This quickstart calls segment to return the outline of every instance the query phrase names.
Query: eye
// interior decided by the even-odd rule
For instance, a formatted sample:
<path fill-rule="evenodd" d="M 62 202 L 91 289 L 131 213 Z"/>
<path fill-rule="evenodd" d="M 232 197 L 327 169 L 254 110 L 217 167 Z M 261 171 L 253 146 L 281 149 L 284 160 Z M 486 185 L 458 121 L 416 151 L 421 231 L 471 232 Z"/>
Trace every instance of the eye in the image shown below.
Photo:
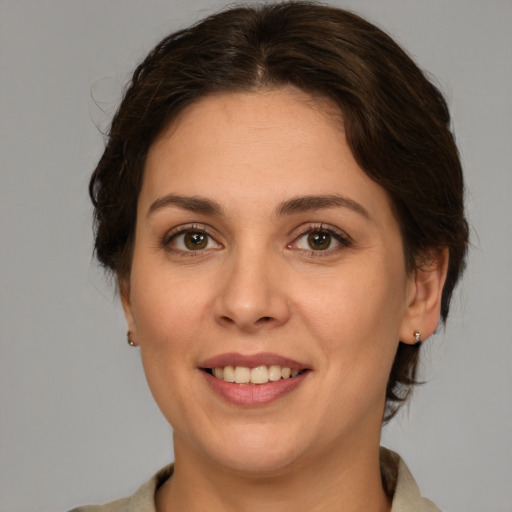
<path fill-rule="evenodd" d="M 222 248 L 220 244 L 214 240 L 212 236 L 208 234 L 205 230 L 198 228 L 187 228 L 172 232 L 165 237 L 163 244 L 166 249 L 170 251 L 181 252 L 202 251 L 212 249 L 217 249 Z"/>
<path fill-rule="evenodd" d="M 310 232 L 307 236 L 307 242 L 309 247 L 314 250 L 326 250 L 330 248 L 332 242 L 332 238 L 330 233 L 326 232 L 321 232 L 315 231 L 317 232 Z"/>
<path fill-rule="evenodd" d="M 333 229 L 323 227 L 311 227 L 297 237 L 292 243 L 288 245 L 288 248 L 301 250 L 318 253 L 325 252 L 331 253 L 332 252 L 351 245 L 351 242 L 349 237 L 343 233 Z"/>

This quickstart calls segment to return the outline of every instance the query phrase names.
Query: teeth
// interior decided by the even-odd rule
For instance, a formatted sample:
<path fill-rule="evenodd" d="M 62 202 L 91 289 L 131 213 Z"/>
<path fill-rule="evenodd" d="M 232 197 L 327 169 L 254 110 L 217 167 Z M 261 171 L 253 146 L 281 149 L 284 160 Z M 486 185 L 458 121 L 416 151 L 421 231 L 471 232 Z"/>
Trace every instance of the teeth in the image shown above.
<path fill-rule="evenodd" d="M 237 366 L 235 369 L 234 373 L 235 377 L 235 382 L 240 384 L 245 383 L 249 383 L 251 379 L 251 370 L 247 367 L 243 367 Z"/>
<path fill-rule="evenodd" d="M 213 368 L 212 373 L 214 377 L 232 383 L 246 384 L 250 383 L 255 384 L 263 384 L 277 381 L 281 379 L 285 379 L 297 377 L 301 371 L 296 369 L 292 370 L 288 367 L 282 367 L 278 365 L 274 365 L 268 366 L 263 365 L 253 368 L 238 366 L 227 366 L 223 368 Z"/>
<path fill-rule="evenodd" d="M 235 382 L 235 370 L 233 366 L 225 366 L 223 370 L 223 377 L 221 378 L 227 382 Z M 219 369 L 222 371 L 222 368 Z"/>
<path fill-rule="evenodd" d="M 268 370 L 269 376 L 269 380 L 272 381 L 277 381 L 281 379 L 281 373 L 282 371 L 280 366 L 276 365 L 271 365 Z"/>
<path fill-rule="evenodd" d="M 266 366 L 261 366 L 251 369 L 250 374 L 250 379 L 251 383 L 256 384 L 263 384 L 268 382 L 269 380 L 269 374 L 268 370 Z"/>

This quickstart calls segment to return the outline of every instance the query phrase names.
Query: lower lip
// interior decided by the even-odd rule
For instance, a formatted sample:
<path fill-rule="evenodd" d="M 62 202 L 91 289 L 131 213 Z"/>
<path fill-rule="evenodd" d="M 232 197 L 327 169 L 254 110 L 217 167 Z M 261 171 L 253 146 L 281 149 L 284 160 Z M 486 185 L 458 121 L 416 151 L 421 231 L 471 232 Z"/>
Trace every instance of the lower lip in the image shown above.
<path fill-rule="evenodd" d="M 232 383 L 219 379 L 204 371 L 202 373 L 211 389 L 227 401 L 233 404 L 244 406 L 252 406 L 265 405 L 273 402 L 289 394 L 301 385 L 309 372 L 305 372 L 295 377 L 276 381 L 271 381 L 265 384 L 244 384 Z"/>

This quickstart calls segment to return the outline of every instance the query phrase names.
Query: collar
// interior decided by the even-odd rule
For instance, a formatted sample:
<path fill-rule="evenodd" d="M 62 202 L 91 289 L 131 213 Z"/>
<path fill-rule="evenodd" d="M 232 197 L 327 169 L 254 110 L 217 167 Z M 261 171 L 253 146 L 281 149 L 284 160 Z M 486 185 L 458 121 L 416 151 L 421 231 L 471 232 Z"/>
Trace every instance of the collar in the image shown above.
<path fill-rule="evenodd" d="M 390 512 L 440 512 L 437 506 L 429 500 L 422 497 L 418 486 L 402 458 L 396 453 L 381 446 L 380 453 L 380 461 L 383 484 L 386 491 L 392 498 L 392 507 Z M 173 474 L 174 466 L 172 464 L 163 468 L 144 484 L 129 498 L 113 502 L 110 507 L 103 505 L 107 508 L 83 510 L 85 512 L 156 512 L 154 498 L 156 490 Z"/>

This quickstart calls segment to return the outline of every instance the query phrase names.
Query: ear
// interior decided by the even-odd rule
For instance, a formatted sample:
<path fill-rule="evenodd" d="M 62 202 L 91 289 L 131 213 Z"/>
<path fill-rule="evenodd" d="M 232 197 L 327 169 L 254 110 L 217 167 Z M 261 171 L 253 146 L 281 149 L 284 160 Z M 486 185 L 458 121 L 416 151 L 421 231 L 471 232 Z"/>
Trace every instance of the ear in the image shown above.
<path fill-rule="evenodd" d="M 131 300 L 130 291 L 130 285 L 129 280 L 124 279 L 119 282 L 119 293 L 123 309 L 127 324 L 127 330 L 132 333 L 133 342 L 137 345 L 136 336 L 136 328 L 134 318 L 132 312 Z"/>
<path fill-rule="evenodd" d="M 415 333 L 419 332 L 423 341 L 434 333 L 438 325 L 440 317 L 442 293 L 448 269 L 449 253 L 447 248 L 429 250 L 424 256 L 411 277 L 408 286 L 408 293 L 406 311 L 400 330 L 400 341 L 407 344 L 415 344 Z"/>

